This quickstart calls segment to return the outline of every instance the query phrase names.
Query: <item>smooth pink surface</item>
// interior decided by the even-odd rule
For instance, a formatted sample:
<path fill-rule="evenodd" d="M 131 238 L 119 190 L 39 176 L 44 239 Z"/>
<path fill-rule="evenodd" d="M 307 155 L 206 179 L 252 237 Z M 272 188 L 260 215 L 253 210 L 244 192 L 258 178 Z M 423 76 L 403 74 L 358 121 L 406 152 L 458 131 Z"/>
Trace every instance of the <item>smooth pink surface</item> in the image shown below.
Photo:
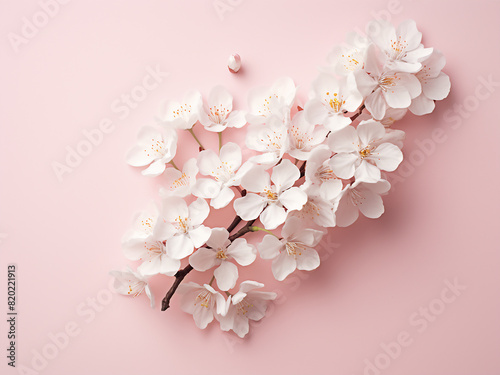
<path fill-rule="evenodd" d="M 481 77 L 499 82 L 500 3 L 493 1 L 400 1 L 391 17 L 394 24 L 412 17 L 424 35 L 424 44 L 440 49 L 448 59 L 445 71 L 452 79 L 452 93 L 430 116 L 408 116 L 396 126 L 407 131 L 405 176 L 385 200 L 386 212 L 379 220 L 362 219 L 347 229 L 334 228 L 325 243 L 330 250 L 317 271 L 294 277 L 282 284 L 273 281 L 269 265 L 262 262 L 244 272 L 240 281 L 260 270 L 259 278 L 280 294 L 280 299 L 244 341 L 212 324 L 205 332 L 196 328 L 191 316 L 180 311 L 176 297 L 170 311 L 151 310 L 144 295 L 135 300 L 107 293 L 108 271 L 127 264 L 120 251 L 120 238 L 130 225 L 133 215 L 155 197 L 161 181 L 148 179 L 124 163 L 124 154 L 133 144 L 140 126 L 152 124 L 162 99 L 181 97 L 188 89 L 197 88 L 206 96 L 213 85 L 223 84 L 234 94 L 236 107 L 245 108 L 248 89 L 269 83 L 288 74 L 300 86 L 302 99 L 333 45 L 342 41 L 346 32 L 363 28 L 375 12 L 388 10 L 388 1 L 159 1 L 74 1 L 66 5 L 16 54 L 8 41 L 8 32 L 20 33 L 24 17 L 31 18 L 40 8 L 36 1 L 0 1 L 1 68 L 0 73 L 0 161 L 1 305 L 6 309 L 6 264 L 18 264 L 18 365 L 32 366 L 33 350 L 41 352 L 50 342 L 48 334 L 63 331 L 68 322 L 76 322 L 80 331 L 44 368 L 41 374 L 376 374 L 365 369 L 367 361 L 385 368 L 382 374 L 472 374 L 491 375 L 500 373 L 500 332 L 498 199 L 500 126 L 498 121 L 499 85 L 490 92 L 479 84 Z M 103 118 L 111 119 L 115 128 L 60 184 L 51 167 L 53 161 L 64 162 L 67 145 L 74 148 L 83 138 L 82 129 L 96 129 Z M 157 66 L 171 74 L 122 120 L 110 109 L 113 102 L 142 82 L 148 66 Z M 405 342 L 412 342 L 386 362 L 381 345 L 395 341 L 406 333 Z M 442 302 L 441 291 L 455 279 L 466 287 L 451 303 Z M 244 69 L 236 75 L 229 73 L 225 62 L 232 52 L 241 55 Z M 424 328 L 418 309 L 430 306 L 441 314 Z M 159 302 L 172 280 L 159 277 L 152 287 Z M 197 149 L 192 139 L 183 136 L 181 162 Z M 209 223 L 226 226 L 231 220 L 229 209 Z M 219 19 L 213 3 L 236 4 Z M 2 354 L 0 373 L 15 374 Z M 430 140 L 436 127 L 443 129 L 440 144 Z M 7 346 L 7 326 L 2 316 L 2 348 Z M 429 156 L 419 152 L 417 139 L 429 146 Z M 86 306 L 88 298 L 101 297 L 95 308 Z M 449 112 L 465 104 L 462 116 Z M 216 135 L 201 135 L 215 146 Z M 191 278 L 206 282 L 207 275 Z"/>

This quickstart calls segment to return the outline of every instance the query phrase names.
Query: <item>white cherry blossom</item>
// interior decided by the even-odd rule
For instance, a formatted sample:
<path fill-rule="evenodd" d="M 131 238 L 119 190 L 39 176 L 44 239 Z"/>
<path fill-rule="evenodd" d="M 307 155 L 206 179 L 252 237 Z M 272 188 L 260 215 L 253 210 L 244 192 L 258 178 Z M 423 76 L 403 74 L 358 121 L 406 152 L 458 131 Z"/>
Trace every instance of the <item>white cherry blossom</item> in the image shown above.
<path fill-rule="evenodd" d="M 264 317 L 268 306 L 269 301 L 277 299 L 277 294 L 273 292 L 265 292 L 254 290 L 264 287 L 264 284 L 253 281 L 245 281 L 240 284 L 239 291 L 228 299 L 227 312 L 224 316 L 217 316 L 222 330 L 225 331 L 233 330 L 239 337 L 243 338 L 249 331 L 249 320 L 258 321 Z"/>
<path fill-rule="evenodd" d="M 160 196 L 163 198 L 170 196 L 175 196 L 184 197 L 190 194 L 193 187 L 196 182 L 196 177 L 199 171 L 196 159 L 191 157 L 184 165 L 182 171 L 172 168 L 167 169 L 164 174 L 165 179 L 164 186 L 160 188 Z"/>
<path fill-rule="evenodd" d="M 270 166 L 276 164 L 290 148 L 290 144 L 288 134 L 288 128 L 287 124 L 283 123 L 279 117 L 275 116 L 271 116 L 266 119 L 266 124 L 250 125 L 246 136 L 246 146 L 250 149 L 260 152 L 261 154 L 248 159 L 253 163 L 266 165 Z"/>
<path fill-rule="evenodd" d="M 241 148 L 236 143 L 228 142 L 220 149 L 219 156 L 213 150 L 205 150 L 201 152 L 198 157 L 198 164 L 201 174 L 212 177 L 213 178 L 202 178 L 198 179 L 193 189 L 193 195 L 211 200 L 210 205 L 217 209 L 223 208 L 231 202 L 235 195 L 234 191 L 230 188 L 233 186 L 239 186 L 241 178 L 251 166 L 249 162 L 241 166 L 242 160 Z"/>
<path fill-rule="evenodd" d="M 220 290 L 226 291 L 234 287 L 238 278 L 238 267 L 233 263 L 229 261 L 233 259 L 242 266 L 247 266 L 253 262 L 256 258 L 256 250 L 254 246 L 247 243 L 246 239 L 238 238 L 231 242 L 229 239 L 229 232 L 224 228 L 213 228 L 211 235 L 206 244 L 207 246 L 199 249 L 189 257 L 189 261 L 195 270 L 203 272 L 215 266 L 218 266 L 214 272 L 215 279 Z"/>
<path fill-rule="evenodd" d="M 413 99 L 409 109 L 414 115 L 422 115 L 430 113 L 435 109 L 435 100 L 441 100 L 447 97 L 450 91 L 451 85 L 449 77 L 441 71 L 444 67 L 446 63 L 446 59 L 441 52 L 435 50 L 431 56 L 422 63 L 423 67 L 416 75 L 422 86 L 422 93 L 417 97 Z"/>
<path fill-rule="evenodd" d="M 314 148 L 325 140 L 328 133 L 328 130 L 322 126 L 318 126 L 307 121 L 304 111 L 299 111 L 293 118 L 288 131 L 290 149 L 288 152 L 291 156 L 299 160 L 307 160 Z"/>
<path fill-rule="evenodd" d="M 384 211 L 383 201 L 380 195 L 386 194 L 390 188 L 390 183 L 384 179 L 374 183 L 369 183 L 357 181 L 350 185 L 346 186 L 342 193 L 336 213 L 337 219 L 337 225 L 341 227 L 345 227 L 350 225 L 356 221 L 360 212 L 366 217 L 374 219 L 380 217 Z"/>
<path fill-rule="evenodd" d="M 335 132 L 345 127 L 351 123 L 351 119 L 345 115 L 345 112 L 353 112 L 361 105 L 363 98 L 357 88 L 355 79 L 353 73 L 340 79 L 334 77 L 327 74 L 321 74 L 313 83 L 313 98 L 307 102 L 304 108 L 308 121 L 313 124 L 322 124 L 330 131 Z"/>
<path fill-rule="evenodd" d="M 274 115 L 278 117 L 281 121 L 286 123 L 290 117 L 290 110 L 294 102 L 297 90 L 292 79 L 288 77 L 284 77 L 275 81 L 271 87 L 262 87 L 251 90 L 248 97 L 248 103 L 249 111 L 247 114 L 247 121 L 252 124 L 261 124 L 265 123 L 267 118 Z"/>
<path fill-rule="evenodd" d="M 394 171 L 399 165 L 403 159 L 402 153 L 399 147 L 392 143 L 388 142 L 380 143 L 386 135 L 386 131 L 383 125 L 373 120 L 361 122 L 357 128 L 349 126 L 342 130 L 329 136 L 328 143 L 332 151 L 336 153 L 331 159 L 329 163 L 334 173 L 340 178 L 347 179 L 354 176 L 357 180 L 367 182 L 375 182 L 381 179 L 381 170 L 388 171 Z"/>
<path fill-rule="evenodd" d="M 401 23 L 397 29 L 392 24 L 385 20 L 373 20 L 367 27 L 369 37 L 383 52 L 388 60 L 386 64 L 387 69 L 402 72 L 415 73 L 420 70 L 421 66 L 420 62 L 426 59 L 432 52 L 433 48 L 424 48 L 421 43 L 422 35 L 417 29 L 415 21 L 411 20 L 407 20 Z"/>
<path fill-rule="evenodd" d="M 263 166 L 255 166 L 246 173 L 242 180 L 242 186 L 247 190 L 247 194 L 243 197 L 235 200 L 234 207 L 237 214 L 244 220 L 253 220 L 260 216 L 260 220 L 264 225 L 266 229 L 274 229 L 286 221 L 287 214 L 287 210 L 300 210 L 307 201 L 307 194 L 298 187 L 293 187 L 294 183 L 299 179 L 300 175 L 299 169 L 294 165 L 288 159 L 284 159 L 281 163 L 273 168 L 271 177 Z"/>
<path fill-rule="evenodd" d="M 335 46 L 326 59 L 330 65 L 322 70 L 331 74 L 334 74 L 342 76 L 346 76 L 359 70 L 363 69 L 366 59 L 366 52 L 368 47 L 371 43 L 369 39 L 355 32 L 347 34 L 345 43 L 341 45 Z"/>
<path fill-rule="evenodd" d="M 245 113 L 241 111 L 233 111 L 232 107 L 233 103 L 233 96 L 222 86 L 215 86 L 212 90 L 209 95 L 207 104 L 204 109 L 205 110 L 200 111 L 199 121 L 204 126 L 206 130 L 213 132 L 220 132 L 224 130 L 228 127 L 240 128 L 246 124 Z"/>
<path fill-rule="evenodd" d="M 204 220 L 208 217 L 210 209 L 208 203 L 200 197 L 189 205 L 180 197 L 168 197 L 163 200 L 162 215 L 165 221 L 166 228 L 168 235 L 167 244 L 167 252 L 170 257 L 174 259 L 182 259 L 188 256 L 197 248 L 201 247 L 207 241 L 211 233 L 211 229 L 203 225 Z"/>
<path fill-rule="evenodd" d="M 181 129 L 190 129 L 195 125 L 199 118 L 199 115 L 202 109 L 203 101 L 200 92 L 196 91 L 190 91 L 185 96 L 182 101 L 170 100 L 166 101 L 161 107 L 159 116 L 157 118 L 158 123 L 168 128 Z"/>
<path fill-rule="evenodd" d="M 182 295 L 181 304 L 181 309 L 185 312 L 193 315 L 194 320 L 198 328 L 205 329 L 209 323 L 211 323 L 216 315 L 223 316 L 227 314 L 227 304 L 225 298 L 218 292 L 213 289 L 210 285 L 206 284 L 202 286 L 193 282 L 183 282 L 178 288 L 177 292 Z"/>
<path fill-rule="evenodd" d="M 177 150 L 177 142 L 178 138 L 175 130 L 169 128 L 160 130 L 153 127 L 146 126 L 141 129 L 138 135 L 137 145 L 130 150 L 126 156 L 126 160 L 129 165 L 136 167 L 140 167 L 149 165 L 149 167 L 143 170 L 142 174 L 146 176 L 155 177 L 163 173 L 166 167 L 166 163 L 169 163 L 175 155 Z"/>
<path fill-rule="evenodd" d="M 314 248 L 320 241 L 324 232 L 305 227 L 303 222 L 296 217 L 289 217 L 281 230 L 282 240 L 273 235 L 266 235 L 258 246 L 258 248 L 261 258 L 266 259 L 272 259 L 272 271 L 275 278 L 279 281 L 283 280 L 296 269 L 310 271 L 317 268 L 320 263 L 319 255 Z"/>
<path fill-rule="evenodd" d="M 304 187 L 307 188 L 312 185 L 316 186 L 319 190 L 319 194 L 326 200 L 333 200 L 339 195 L 343 188 L 343 184 L 341 179 L 335 175 L 329 163 L 332 156 L 332 152 L 327 145 L 320 145 L 312 151 L 305 167 L 305 180 Z"/>
<path fill-rule="evenodd" d="M 117 293 L 128 296 L 136 297 L 140 295 L 144 291 L 150 300 L 151 304 L 151 308 L 154 308 L 155 303 L 154 296 L 151 291 L 148 282 L 148 277 L 143 275 L 139 272 L 134 271 L 128 267 L 126 271 L 111 271 L 110 274 L 114 279 L 114 287 Z"/>
<path fill-rule="evenodd" d="M 420 95 L 422 88 L 420 83 L 414 74 L 386 69 L 387 57 L 381 57 L 373 44 L 368 49 L 368 56 L 365 69 L 356 73 L 356 80 L 358 89 L 365 98 L 365 106 L 372 115 L 374 119 L 379 120 L 384 118 L 387 108 L 408 108 L 412 100 Z"/>
<path fill-rule="evenodd" d="M 290 216 L 296 217 L 303 221 L 304 225 L 316 226 L 325 228 L 336 227 L 336 217 L 335 213 L 337 208 L 338 198 L 331 201 L 326 200 L 320 195 L 319 190 L 316 186 L 311 185 L 305 189 L 303 184 L 301 187 L 307 194 L 307 201 L 301 209 L 288 212 Z"/>

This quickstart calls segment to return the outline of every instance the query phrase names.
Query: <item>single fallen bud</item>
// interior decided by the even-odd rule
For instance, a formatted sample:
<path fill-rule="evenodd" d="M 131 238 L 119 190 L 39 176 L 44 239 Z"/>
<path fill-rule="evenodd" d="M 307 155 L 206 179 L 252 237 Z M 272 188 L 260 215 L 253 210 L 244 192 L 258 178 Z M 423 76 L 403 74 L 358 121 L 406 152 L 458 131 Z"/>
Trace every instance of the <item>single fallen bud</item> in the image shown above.
<path fill-rule="evenodd" d="M 240 70 L 241 66 L 241 59 L 239 55 L 237 54 L 233 54 L 229 57 L 228 61 L 228 65 L 229 71 L 233 73 L 237 73 Z"/>

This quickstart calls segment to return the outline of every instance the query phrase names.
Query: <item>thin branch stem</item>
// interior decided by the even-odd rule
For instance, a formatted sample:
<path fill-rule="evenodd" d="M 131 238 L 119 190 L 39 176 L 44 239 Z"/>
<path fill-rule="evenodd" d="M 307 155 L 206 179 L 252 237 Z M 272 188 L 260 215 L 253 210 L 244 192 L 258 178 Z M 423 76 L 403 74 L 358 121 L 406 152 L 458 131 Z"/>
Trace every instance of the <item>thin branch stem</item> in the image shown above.
<path fill-rule="evenodd" d="M 179 170 L 179 169 L 175 163 L 173 159 L 170 161 L 170 163 L 172 166 L 173 167 L 178 170 Z"/>
<path fill-rule="evenodd" d="M 161 311 L 167 310 L 170 306 L 170 301 L 179 286 L 188 273 L 194 269 L 189 263 L 187 266 L 177 272 L 174 276 L 175 280 L 171 287 L 166 294 L 162 301 Z M 238 232 L 230 236 L 229 239 L 231 242 L 249 232 L 253 231 L 252 226 L 256 220 L 252 220 L 247 222 L 245 226 L 241 228 Z M 235 219 L 231 225 L 236 221 L 236 217 Z M 213 282 L 213 279 L 210 281 Z"/>
<path fill-rule="evenodd" d="M 227 230 L 230 234 L 242 220 L 241 217 L 237 216 L 235 216 L 235 217 L 229 226 L 228 226 Z"/>
<path fill-rule="evenodd" d="M 178 287 L 183 280 L 187 274 L 193 270 L 193 268 L 189 263 L 187 266 L 180 270 L 175 274 L 175 280 L 173 284 L 165 296 L 162 301 L 162 304 L 161 311 L 163 311 L 167 310 L 170 306 L 170 301 L 172 297 L 176 291 Z"/>
<path fill-rule="evenodd" d="M 244 227 L 243 227 L 237 232 L 229 237 L 229 239 L 231 242 L 240 237 L 244 235 L 249 232 L 253 231 L 252 228 L 253 223 L 257 220 L 255 218 L 254 220 L 248 221 Z"/>
<path fill-rule="evenodd" d="M 194 132 L 192 128 L 186 130 L 188 130 L 188 131 L 199 145 L 199 146 L 201 150 L 205 150 L 205 148 L 198 138 L 197 137 Z"/>
<path fill-rule="evenodd" d="M 219 152 L 222 147 L 222 132 L 218 132 L 219 149 Z"/>
<path fill-rule="evenodd" d="M 350 117 L 351 121 L 353 121 L 358 117 L 360 116 L 363 111 L 365 107 L 364 103 L 359 109 L 358 113 L 357 113 Z"/>
<path fill-rule="evenodd" d="M 252 226 L 250 229 L 250 230 L 255 232 L 256 231 L 263 231 L 276 237 L 276 238 L 280 238 L 277 235 L 270 231 L 264 228 L 263 228 L 256 226 Z"/>

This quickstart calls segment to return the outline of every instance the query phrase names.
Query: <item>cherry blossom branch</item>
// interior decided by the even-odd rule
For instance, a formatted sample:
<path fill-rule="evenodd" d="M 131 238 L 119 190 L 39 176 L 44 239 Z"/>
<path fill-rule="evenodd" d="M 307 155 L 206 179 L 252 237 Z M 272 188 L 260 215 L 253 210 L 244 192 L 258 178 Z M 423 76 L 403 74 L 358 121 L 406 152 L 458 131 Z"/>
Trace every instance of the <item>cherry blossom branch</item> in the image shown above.
<path fill-rule="evenodd" d="M 170 306 L 170 301 L 177 289 L 180 284 L 183 280 L 187 274 L 193 270 L 193 268 L 189 263 L 187 266 L 180 270 L 175 274 L 175 280 L 173 284 L 166 294 L 162 301 L 162 304 L 161 311 L 163 311 L 167 310 Z"/>
<path fill-rule="evenodd" d="M 229 226 L 228 226 L 227 230 L 230 234 L 242 220 L 241 217 L 237 216 L 235 216 L 235 217 Z"/>
<path fill-rule="evenodd" d="M 360 116 L 363 111 L 365 107 L 364 103 L 359 109 L 358 113 L 357 113 L 350 117 L 351 121 L 353 121 L 358 117 Z"/>
<path fill-rule="evenodd" d="M 244 227 L 243 227 L 237 232 L 229 237 L 229 239 L 231 242 L 240 237 L 244 235 L 249 232 L 254 231 L 253 229 L 253 225 L 256 220 L 255 218 L 254 220 L 248 221 Z"/>
<path fill-rule="evenodd" d="M 175 281 L 167 292 L 165 296 L 162 301 L 161 311 L 167 310 L 170 306 L 170 301 L 179 286 L 183 280 L 194 268 L 189 264 L 187 266 L 180 270 L 174 275 Z M 238 232 L 229 237 L 229 239 L 231 242 L 249 232 L 254 231 L 253 223 L 257 220 L 251 220 L 246 223 Z M 233 222 L 228 229 L 234 224 L 234 226 L 231 230 L 242 220 L 237 216 Z M 235 224 L 234 223 L 238 217 L 239 221 Z"/>
<path fill-rule="evenodd" d="M 206 150 L 205 149 L 205 148 L 198 138 L 197 137 L 194 132 L 192 128 L 186 130 L 188 130 L 188 131 L 199 145 L 200 149 L 200 151 Z"/>

